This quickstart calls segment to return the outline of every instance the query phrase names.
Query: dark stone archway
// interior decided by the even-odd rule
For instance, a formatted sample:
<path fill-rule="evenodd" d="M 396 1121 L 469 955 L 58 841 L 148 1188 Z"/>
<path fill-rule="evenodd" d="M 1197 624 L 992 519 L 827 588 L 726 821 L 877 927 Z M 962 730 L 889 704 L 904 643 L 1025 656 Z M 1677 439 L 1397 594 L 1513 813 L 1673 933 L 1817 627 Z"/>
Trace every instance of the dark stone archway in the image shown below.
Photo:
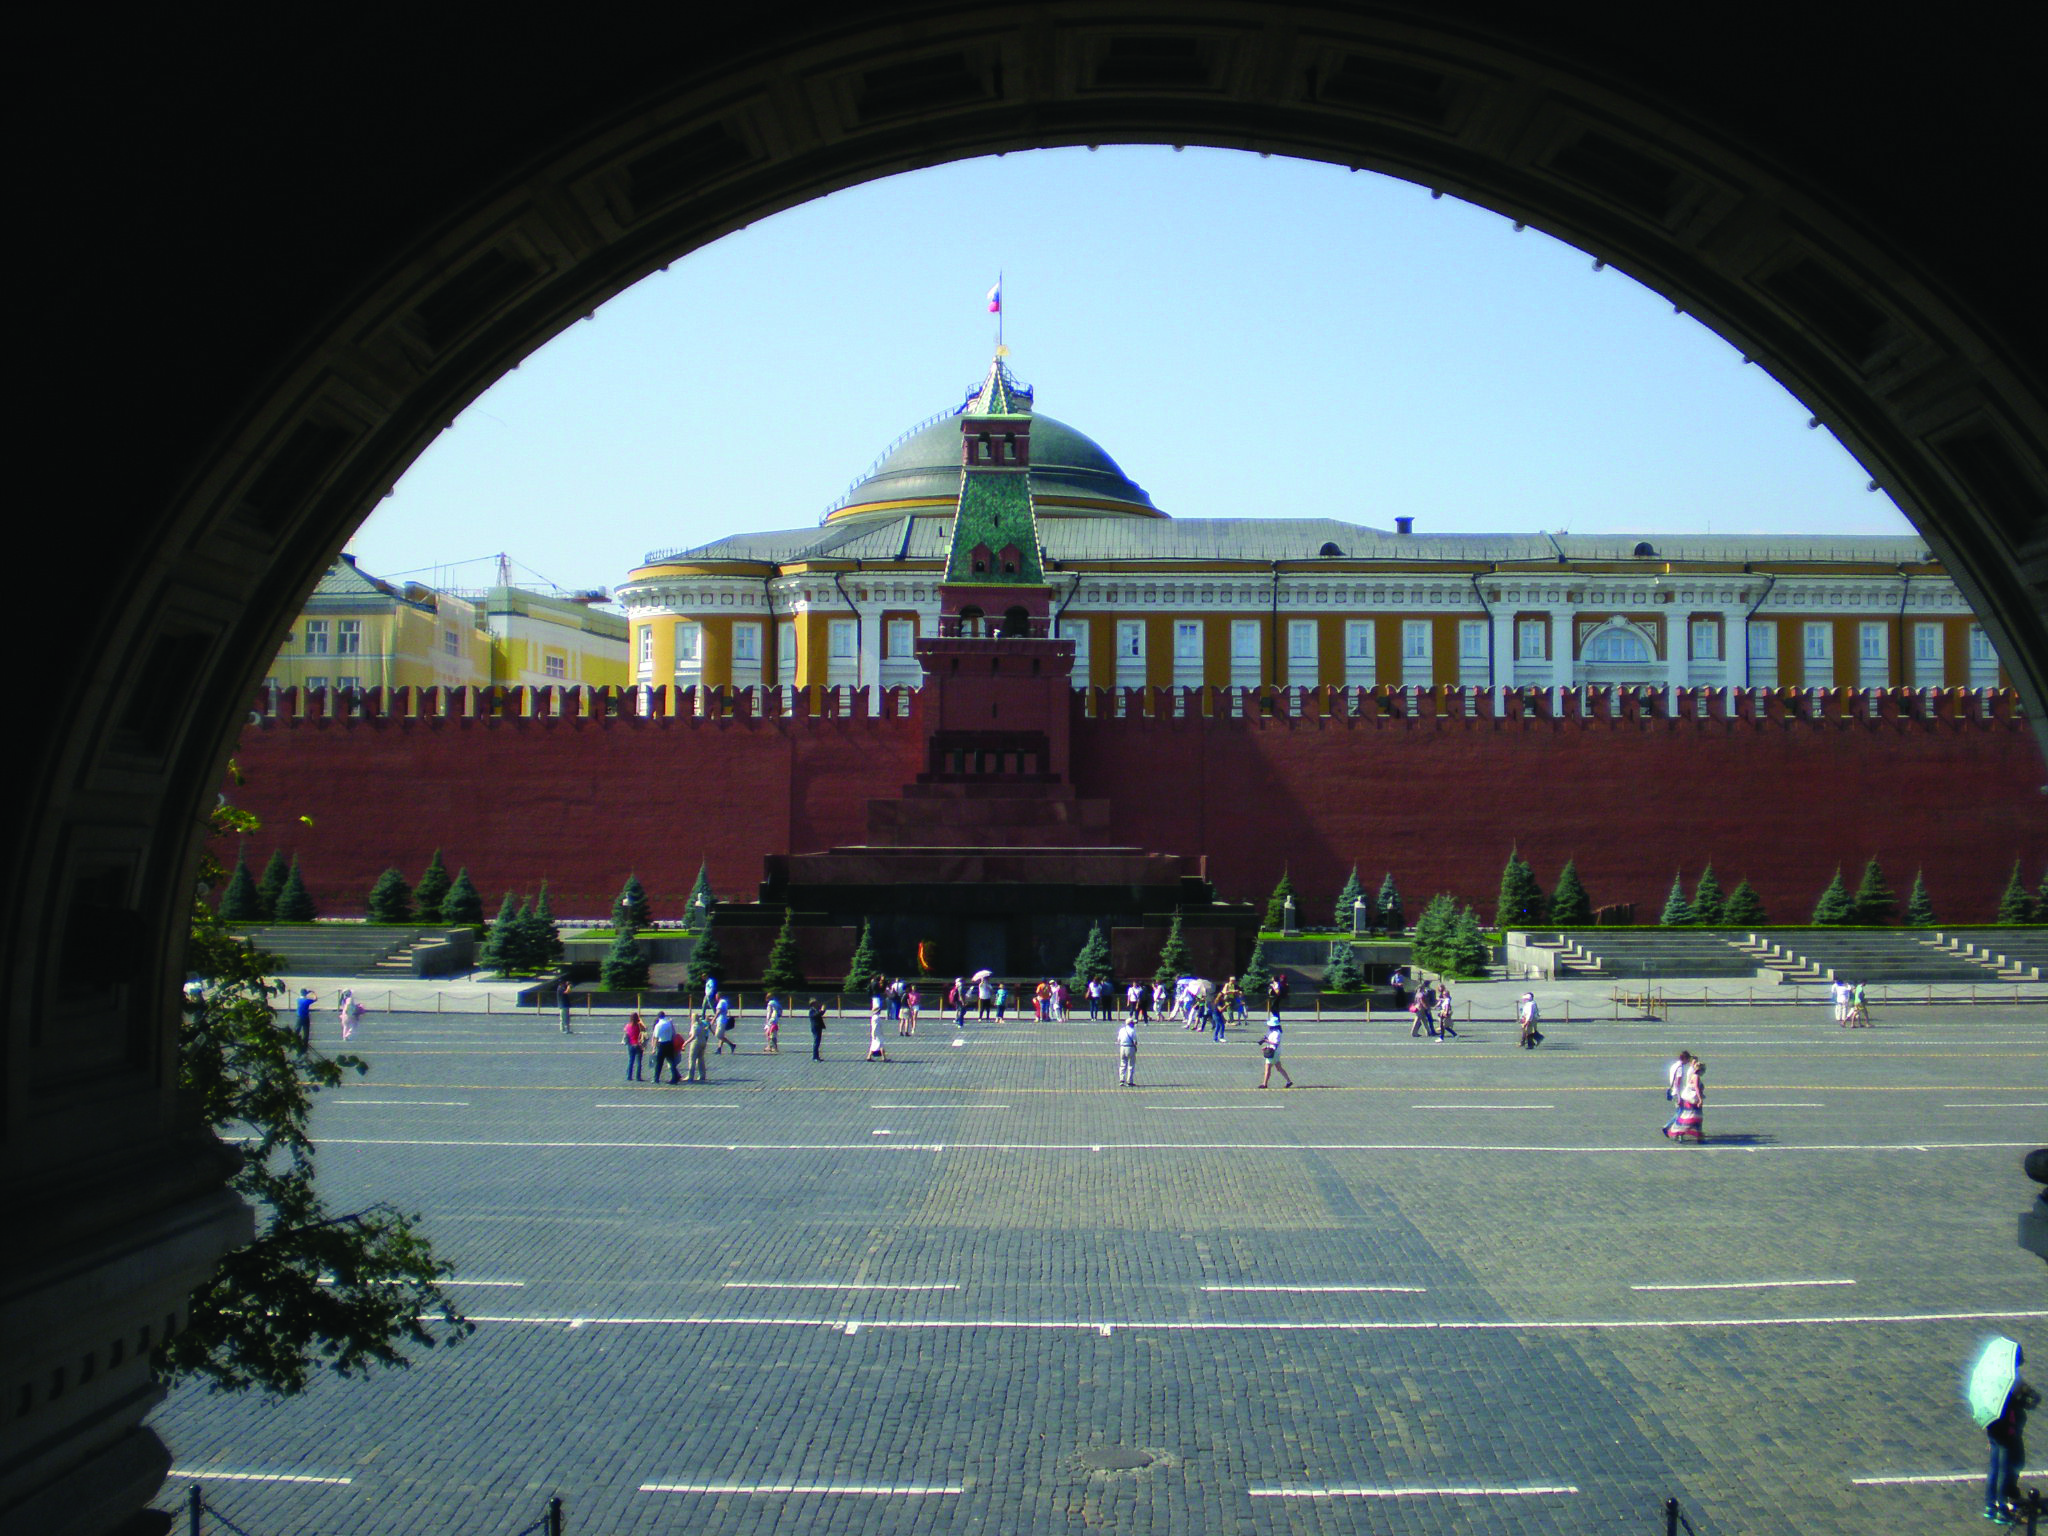
<path fill-rule="evenodd" d="M 989 151 L 1104 142 L 1195 143 L 1329 160 L 1415 179 L 1559 235 L 1665 293 L 1786 383 L 1916 519 L 1970 593 L 2038 722 L 2048 677 L 2048 440 L 2038 253 L 2029 245 L 2042 138 L 2022 6 L 1883 20 L 1806 0 L 1722 7 L 1708 20 L 1648 22 L 1637 6 L 1056 0 L 1010 10 L 942 0 L 851 8 L 771 1 L 702 22 L 586 10 L 569 29 L 522 37 L 460 12 L 412 18 L 402 31 L 307 35 L 173 17 L 51 39 L 24 209 L 35 266 L 15 294 L 47 344 L 20 379 L 41 408 L 20 462 L 57 473 L 20 555 L 38 661 L 25 670 L 20 784 L 7 813 L 5 1185 L 12 1230 L 4 1304 L 9 1414 L 0 1508 L 41 1530 L 109 1530 L 156 1487 L 162 1452 L 135 1424 L 153 1399 L 135 1350 L 237 1228 L 217 1148 L 187 1131 L 175 1105 L 171 1010 L 201 822 L 250 687 L 318 574 L 367 511 L 462 406 L 534 347 L 652 269 L 767 212 L 877 176 Z"/>

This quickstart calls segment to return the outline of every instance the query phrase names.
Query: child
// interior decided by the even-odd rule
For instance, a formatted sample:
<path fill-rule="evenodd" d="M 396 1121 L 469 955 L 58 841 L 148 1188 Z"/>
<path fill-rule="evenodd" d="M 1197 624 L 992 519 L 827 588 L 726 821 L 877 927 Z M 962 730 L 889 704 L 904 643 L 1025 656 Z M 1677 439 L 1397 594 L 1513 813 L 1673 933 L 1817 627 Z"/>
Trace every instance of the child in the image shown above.
<path fill-rule="evenodd" d="M 780 997 L 770 996 L 766 1001 L 764 1013 L 764 1053 L 779 1053 L 779 1022 L 783 1011 Z"/>

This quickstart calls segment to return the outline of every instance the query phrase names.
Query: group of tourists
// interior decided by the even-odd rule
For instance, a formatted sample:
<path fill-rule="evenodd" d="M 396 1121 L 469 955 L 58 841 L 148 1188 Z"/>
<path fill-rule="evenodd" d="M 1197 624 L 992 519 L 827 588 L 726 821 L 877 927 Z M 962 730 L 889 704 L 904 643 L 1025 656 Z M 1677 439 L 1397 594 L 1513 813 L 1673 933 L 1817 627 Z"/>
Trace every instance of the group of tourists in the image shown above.
<path fill-rule="evenodd" d="M 1406 1010 L 1412 1015 L 1411 1038 L 1426 1036 L 1440 1041 L 1459 1037 L 1454 1025 L 1454 1004 L 1448 980 L 1426 978 L 1408 1002 Z"/>
<path fill-rule="evenodd" d="M 1704 1143 L 1704 1060 L 1687 1050 L 1681 1050 L 1667 1068 L 1667 1100 L 1675 1106 L 1670 1120 L 1664 1128 L 1665 1137 L 1675 1142 Z"/>
<path fill-rule="evenodd" d="M 1831 982 L 1830 991 L 1836 1022 L 1843 1027 L 1851 1028 L 1870 1027 L 1871 1021 L 1867 1001 L 1865 984 L 1859 981 L 1853 983 L 1838 977 Z"/>

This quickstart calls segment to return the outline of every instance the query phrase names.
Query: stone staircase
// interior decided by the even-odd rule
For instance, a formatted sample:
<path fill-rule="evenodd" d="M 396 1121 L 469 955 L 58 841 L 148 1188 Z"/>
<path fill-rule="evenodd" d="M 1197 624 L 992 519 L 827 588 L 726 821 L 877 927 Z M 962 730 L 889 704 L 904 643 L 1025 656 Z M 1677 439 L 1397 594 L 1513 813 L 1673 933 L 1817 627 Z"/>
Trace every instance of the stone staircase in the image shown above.
<path fill-rule="evenodd" d="M 1785 983 L 1816 984 L 1830 982 L 1830 974 L 1809 962 L 1804 957 L 1764 936 L 1751 933 L 1745 939 L 1730 939 L 1734 947 L 1753 957 L 1760 972 L 1767 971 L 1774 973 L 1778 981 Z"/>
<path fill-rule="evenodd" d="M 2006 981 L 2041 981 L 2048 966 L 2048 934 L 2024 930 L 2006 932 L 1988 930 L 1957 933 L 1938 931 L 1919 942 L 1988 967 Z"/>

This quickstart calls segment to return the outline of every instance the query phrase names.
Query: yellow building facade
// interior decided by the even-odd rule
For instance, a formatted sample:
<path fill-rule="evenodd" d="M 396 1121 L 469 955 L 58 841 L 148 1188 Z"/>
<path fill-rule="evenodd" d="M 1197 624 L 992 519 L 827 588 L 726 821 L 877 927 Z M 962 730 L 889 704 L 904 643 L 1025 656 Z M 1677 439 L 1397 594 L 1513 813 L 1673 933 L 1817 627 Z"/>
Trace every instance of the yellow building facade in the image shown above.
<path fill-rule="evenodd" d="M 1168 518 L 1097 444 L 1061 421 L 1032 416 L 1030 487 L 1058 636 L 1076 644 L 1076 686 L 1689 686 L 1849 688 L 2005 686 L 1997 659 L 1957 588 L 1918 536 L 1430 534 L 1397 517 L 1392 531 L 1324 517 Z M 884 689 L 918 684 L 915 639 L 938 633 L 939 595 L 962 478 L 960 415 L 998 380 L 1029 410 L 1032 398 L 998 364 L 965 404 L 906 433 L 813 527 L 734 536 L 649 556 L 617 590 L 630 626 L 630 678 L 641 685 Z"/>
<path fill-rule="evenodd" d="M 371 576 L 345 554 L 324 574 L 268 671 L 267 686 L 307 691 L 476 686 L 624 686 L 629 680 L 625 619 L 582 600 L 536 593 L 505 585 L 462 595 L 413 583 L 399 585 Z"/>

